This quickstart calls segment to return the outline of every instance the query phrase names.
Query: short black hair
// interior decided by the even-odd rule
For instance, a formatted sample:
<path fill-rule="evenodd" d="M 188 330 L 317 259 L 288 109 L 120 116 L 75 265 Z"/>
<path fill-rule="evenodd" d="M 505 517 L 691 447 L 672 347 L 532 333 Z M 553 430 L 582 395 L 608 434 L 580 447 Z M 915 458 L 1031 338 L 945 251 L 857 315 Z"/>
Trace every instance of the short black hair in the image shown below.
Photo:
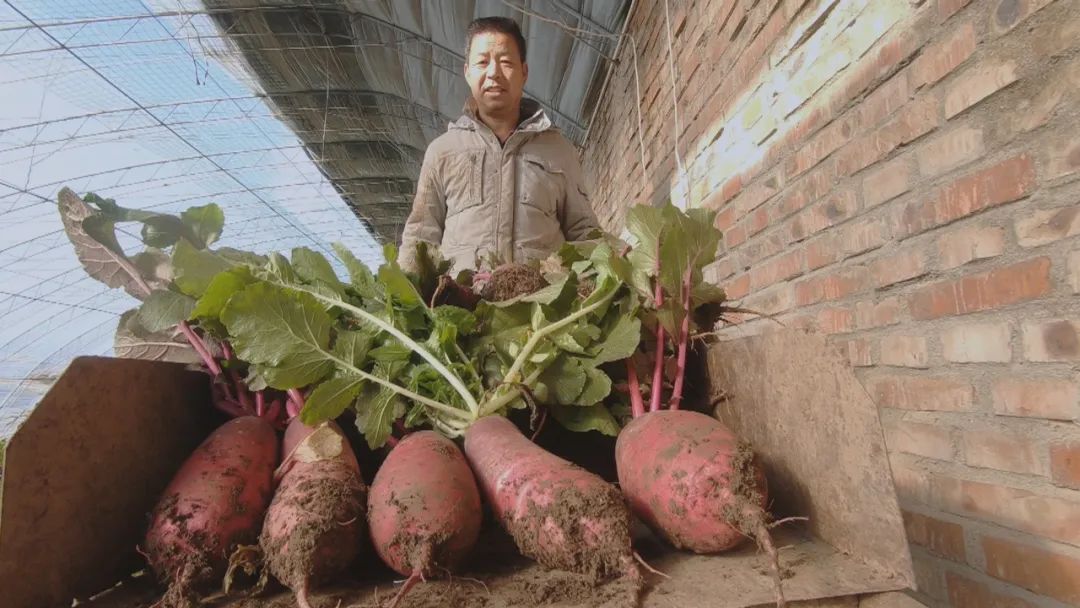
<path fill-rule="evenodd" d="M 470 52 L 472 39 L 477 35 L 487 33 L 501 33 L 511 36 L 517 44 L 522 63 L 526 63 L 526 44 L 525 39 L 518 24 L 514 19 L 506 17 L 482 17 L 474 20 L 468 25 L 466 40 L 466 55 Z"/>

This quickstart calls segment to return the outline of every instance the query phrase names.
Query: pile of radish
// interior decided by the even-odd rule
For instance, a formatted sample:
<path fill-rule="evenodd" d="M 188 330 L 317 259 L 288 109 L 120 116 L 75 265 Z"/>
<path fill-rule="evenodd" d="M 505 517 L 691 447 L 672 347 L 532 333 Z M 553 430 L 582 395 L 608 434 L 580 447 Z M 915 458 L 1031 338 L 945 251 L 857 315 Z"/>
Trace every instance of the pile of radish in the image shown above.
<path fill-rule="evenodd" d="M 605 233 L 590 241 L 565 245 L 551 257 L 528 268 L 495 264 L 495 272 L 462 272 L 453 278 L 436 251 L 419 248 L 420 272 L 405 273 L 392 246 L 385 248 L 385 263 L 374 274 L 345 248 L 335 245 L 337 264 L 349 272 L 343 281 L 328 258 L 305 247 L 266 256 L 213 245 L 222 232 L 225 217 L 215 205 L 192 208 L 177 217 L 126 208 L 92 194 L 81 199 L 66 188 L 59 196 L 61 219 L 88 274 L 143 301 L 121 319 L 116 354 L 191 363 L 210 375 L 214 407 L 230 417 L 185 461 L 152 511 L 143 550 L 154 573 L 167 588 L 163 605 L 184 607 L 213 592 L 258 546 L 260 569 L 294 592 L 299 607 L 310 607 L 309 592 L 353 575 L 362 555 L 374 555 L 406 579 L 389 605 L 398 606 L 417 582 L 458 573 L 467 563 L 479 537 L 485 505 L 522 554 L 547 568 L 583 574 L 598 583 L 621 578 L 639 594 L 644 582 L 629 532 L 635 516 L 678 549 L 719 554 L 752 537 L 769 557 L 776 582 L 777 605 L 784 605 L 776 551 L 770 540 L 765 477 L 750 448 L 711 416 L 681 409 L 690 341 L 731 309 L 720 289 L 703 281 L 702 268 L 714 259 L 719 240 L 711 211 L 637 207 L 627 217 L 632 244 Z M 542 426 L 548 418 L 570 430 L 615 435 L 619 487 L 536 446 L 507 416 L 515 409 L 529 409 Z M 370 448 L 386 455 L 369 488 L 341 422 L 347 412 Z M 130 256 L 118 246 L 112 226 L 123 221 L 142 223 L 146 249 Z"/>

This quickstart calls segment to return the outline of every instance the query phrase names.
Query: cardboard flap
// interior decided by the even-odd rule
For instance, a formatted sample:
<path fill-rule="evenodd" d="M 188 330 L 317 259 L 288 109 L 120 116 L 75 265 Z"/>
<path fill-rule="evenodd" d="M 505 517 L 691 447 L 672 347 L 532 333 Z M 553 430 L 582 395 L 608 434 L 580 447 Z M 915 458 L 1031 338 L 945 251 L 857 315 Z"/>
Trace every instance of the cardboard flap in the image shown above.
<path fill-rule="evenodd" d="M 899 509 L 877 408 L 845 359 L 821 335 L 797 330 L 787 330 L 715 344 L 708 350 L 709 389 L 718 418 L 751 443 L 765 465 L 777 516 L 807 516 L 809 531 L 842 552 L 881 570 L 903 587 L 910 587 L 914 580 L 909 549 Z M 836 594 L 860 592 L 854 589 L 836 589 Z"/>
<path fill-rule="evenodd" d="M 135 549 L 145 532 L 146 515 L 184 458 L 200 443 L 211 427 L 208 377 L 177 364 L 83 356 L 74 360 L 9 441 L 0 510 L 0 584 L 5 606 L 70 607 L 73 598 L 99 592 L 145 565 Z"/>

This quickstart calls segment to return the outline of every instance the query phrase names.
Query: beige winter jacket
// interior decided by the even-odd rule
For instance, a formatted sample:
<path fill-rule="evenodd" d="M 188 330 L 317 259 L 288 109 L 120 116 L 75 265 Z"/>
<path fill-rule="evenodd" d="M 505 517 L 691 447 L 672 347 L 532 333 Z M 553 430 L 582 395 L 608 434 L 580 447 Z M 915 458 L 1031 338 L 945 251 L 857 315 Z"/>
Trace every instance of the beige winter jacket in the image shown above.
<path fill-rule="evenodd" d="M 551 122 L 535 100 L 522 100 L 522 122 L 502 146 L 492 131 L 477 119 L 469 103 L 464 114 L 427 147 L 412 209 L 404 229 L 400 260 L 405 269 L 414 269 L 415 245 L 420 240 L 438 245 L 442 256 L 453 261 L 455 271 L 479 268 L 493 252 L 501 262 L 524 261 L 546 257 L 566 241 L 581 240 L 599 224 L 589 202 L 576 150 Z"/>

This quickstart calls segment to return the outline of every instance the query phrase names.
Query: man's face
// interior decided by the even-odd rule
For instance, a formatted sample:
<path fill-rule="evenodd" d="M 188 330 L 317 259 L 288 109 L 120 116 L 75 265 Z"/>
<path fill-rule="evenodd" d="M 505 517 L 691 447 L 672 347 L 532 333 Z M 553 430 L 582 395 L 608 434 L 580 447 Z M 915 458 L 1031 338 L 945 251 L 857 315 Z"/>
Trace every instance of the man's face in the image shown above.
<path fill-rule="evenodd" d="M 502 33 L 494 32 L 477 34 L 472 39 L 465 67 L 465 76 L 473 96 L 481 110 L 486 114 L 498 114 L 509 111 L 518 111 L 528 71 L 526 64 L 522 63 L 518 48 L 513 37 Z"/>

